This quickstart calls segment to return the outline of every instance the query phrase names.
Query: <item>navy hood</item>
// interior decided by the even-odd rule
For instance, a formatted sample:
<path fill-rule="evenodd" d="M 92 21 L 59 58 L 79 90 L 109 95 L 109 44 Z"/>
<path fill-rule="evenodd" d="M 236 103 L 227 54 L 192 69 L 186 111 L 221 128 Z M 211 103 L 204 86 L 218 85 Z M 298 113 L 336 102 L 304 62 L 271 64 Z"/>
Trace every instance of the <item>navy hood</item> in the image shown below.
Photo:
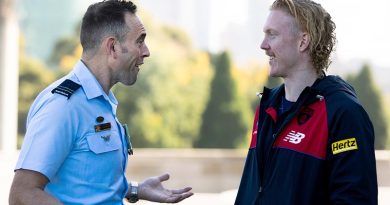
<path fill-rule="evenodd" d="M 312 87 L 316 89 L 321 91 L 321 95 L 322 94 L 325 96 L 329 96 L 336 93 L 341 92 L 343 92 L 355 98 L 357 98 L 356 92 L 355 91 L 353 87 L 348 83 L 339 77 L 339 76 L 330 75 L 328 76 L 323 77 L 325 78 L 319 79 L 317 80 Z"/>

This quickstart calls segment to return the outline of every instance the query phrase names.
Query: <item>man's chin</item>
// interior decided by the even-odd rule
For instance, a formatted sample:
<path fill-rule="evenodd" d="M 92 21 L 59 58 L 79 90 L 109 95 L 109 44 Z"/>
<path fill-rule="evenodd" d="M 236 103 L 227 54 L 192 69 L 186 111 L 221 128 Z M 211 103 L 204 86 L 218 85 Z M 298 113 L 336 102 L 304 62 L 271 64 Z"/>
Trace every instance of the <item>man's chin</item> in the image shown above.
<path fill-rule="evenodd" d="M 272 69 L 271 72 L 269 74 L 270 77 L 282 77 L 276 72 L 272 72 Z"/>
<path fill-rule="evenodd" d="M 135 84 L 137 79 L 133 79 L 133 80 L 125 82 L 120 82 L 123 84 L 127 86 L 130 86 Z"/>
<path fill-rule="evenodd" d="M 283 78 L 285 75 L 283 73 L 279 72 L 275 69 L 271 68 L 269 74 L 270 77 L 276 77 L 274 78 L 281 77 Z"/>

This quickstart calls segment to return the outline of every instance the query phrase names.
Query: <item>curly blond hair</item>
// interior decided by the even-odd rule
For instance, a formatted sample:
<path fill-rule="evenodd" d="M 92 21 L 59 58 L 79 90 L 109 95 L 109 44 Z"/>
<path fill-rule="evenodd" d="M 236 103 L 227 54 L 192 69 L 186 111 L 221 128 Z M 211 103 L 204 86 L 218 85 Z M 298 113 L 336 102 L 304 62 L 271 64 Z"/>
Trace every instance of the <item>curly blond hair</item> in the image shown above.
<path fill-rule="evenodd" d="M 310 56 L 313 64 L 315 68 L 318 73 L 322 73 L 323 70 L 327 70 L 331 62 L 330 59 L 330 55 L 334 48 L 336 41 L 335 29 L 336 27 L 335 23 L 333 22 L 329 13 L 319 4 L 310 0 L 275 0 L 270 9 L 273 10 L 282 10 L 293 16 L 298 24 L 300 30 L 309 33 L 311 40 L 309 47 Z"/>

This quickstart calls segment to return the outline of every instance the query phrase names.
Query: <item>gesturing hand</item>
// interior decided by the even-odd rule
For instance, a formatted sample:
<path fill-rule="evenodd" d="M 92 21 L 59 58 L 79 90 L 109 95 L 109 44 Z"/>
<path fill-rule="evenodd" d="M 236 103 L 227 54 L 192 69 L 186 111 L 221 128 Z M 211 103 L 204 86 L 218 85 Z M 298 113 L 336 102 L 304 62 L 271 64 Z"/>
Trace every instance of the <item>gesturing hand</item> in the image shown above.
<path fill-rule="evenodd" d="M 153 177 L 151 177 L 139 184 L 139 188 L 138 193 L 139 199 L 141 199 L 155 202 L 166 203 L 176 203 L 181 201 L 193 195 L 193 193 L 188 191 L 192 189 L 191 187 L 187 187 L 180 189 L 173 190 L 164 188 L 162 184 L 162 182 L 168 180 L 169 178 L 169 174 L 164 174 L 164 175 Z"/>

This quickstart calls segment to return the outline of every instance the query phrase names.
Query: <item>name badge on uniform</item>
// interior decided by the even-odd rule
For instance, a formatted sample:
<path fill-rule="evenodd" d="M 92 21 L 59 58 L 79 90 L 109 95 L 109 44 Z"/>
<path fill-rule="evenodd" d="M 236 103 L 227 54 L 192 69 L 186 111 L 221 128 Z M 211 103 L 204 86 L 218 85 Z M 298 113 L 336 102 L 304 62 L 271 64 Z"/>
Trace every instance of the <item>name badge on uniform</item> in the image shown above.
<path fill-rule="evenodd" d="M 133 155 L 133 149 L 129 133 L 127 124 L 123 124 L 123 129 L 124 127 L 125 134 L 127 141 L 128 154 L 131 155 Z"/>
<path fill-rule="evenodd" d="M 99 132 L 107 130 L 110 130 L 111 128 L 111 123 L 107 122 L 109 123 L 98 124 L 94 126 L 95 130 L 95 132 Z"/>

